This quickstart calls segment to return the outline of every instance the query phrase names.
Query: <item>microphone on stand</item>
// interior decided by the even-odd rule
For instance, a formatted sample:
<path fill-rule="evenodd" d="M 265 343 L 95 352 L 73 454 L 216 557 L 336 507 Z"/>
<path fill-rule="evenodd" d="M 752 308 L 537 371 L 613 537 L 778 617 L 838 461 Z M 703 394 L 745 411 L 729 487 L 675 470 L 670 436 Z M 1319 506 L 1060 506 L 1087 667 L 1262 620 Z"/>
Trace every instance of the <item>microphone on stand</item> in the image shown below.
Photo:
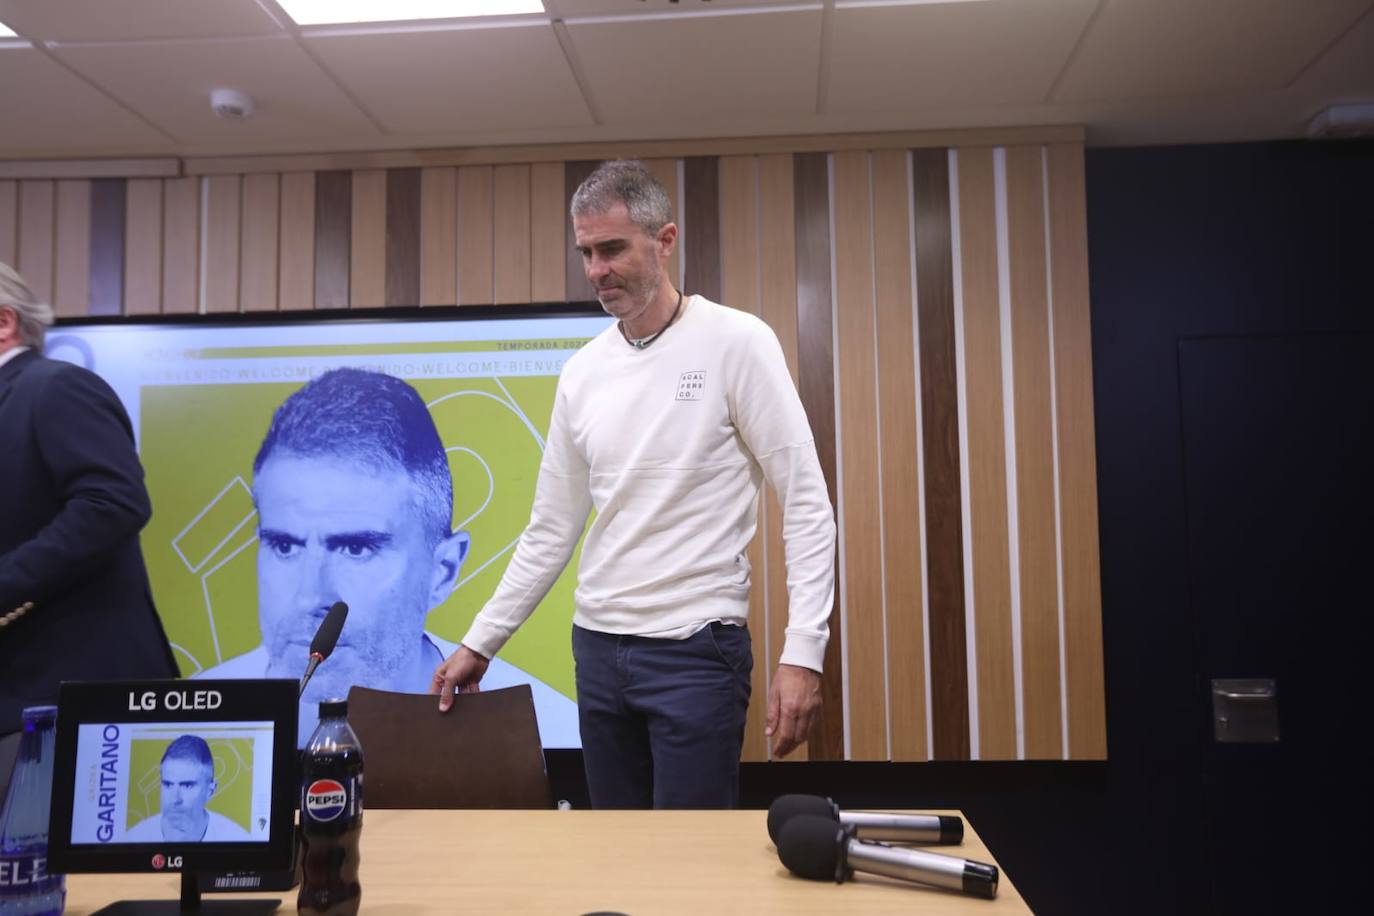
<path fill-rule="evenodd" d="M 310 647 L 310 659 L 304 675 L 301 680 L 299 696 L 303 696 L 305 688 L 319 664 L 329 657 L 336 645 L 348 613 L 348 605 L 342 601 L 337 601 L 329 609 L 324 619 L 317 630 Z"/>
<path fill-rule="evenodd" d="M 777 844 L 782 827 L 795 816 L 807 815 L 827 818 L 843 826 L 855 828 L 855 835 L 860 839 L 938 845 L 958 845 L 962 843 L 964 829 L 962 818 L 955 816 L 841 811 L 831 799 L 813 795 L 789 794 L 778 797 L 770 807 L 767 822 L 769 836 Z"/>
<path fill-rule="evenodd" d="M 843 826 L 828 818 L 812 815 L 798 815 L 783 825 L 777 845 L 780 861 L 795 875 L 814 880 L 831 880 L 842 883 L 859 871 L 960 891 L 990 900 L 996 896 L 999 873 L 996 866 L 946 855 L 908 848 L 899 848 L 853 838 L 855 828 Z"/>

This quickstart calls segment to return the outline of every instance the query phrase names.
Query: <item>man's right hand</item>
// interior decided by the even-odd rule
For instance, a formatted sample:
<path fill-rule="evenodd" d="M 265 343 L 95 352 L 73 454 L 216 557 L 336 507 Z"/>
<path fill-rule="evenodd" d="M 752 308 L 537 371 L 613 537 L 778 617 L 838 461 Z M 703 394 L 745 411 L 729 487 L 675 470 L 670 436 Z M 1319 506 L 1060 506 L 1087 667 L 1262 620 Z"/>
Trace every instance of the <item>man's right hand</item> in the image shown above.
<path fill-rule="evenodd" d="M 461 692 L 480 692 L 479 682 L 489 667 L 489 659 L 472 650 L 465 645 L 460 645 L 458 649 L 445 661 L 436 668 L 430 687 L 430 694 L 439 694 L 439 710 L 444 713 L 452 706 L 455 687 Z"/>

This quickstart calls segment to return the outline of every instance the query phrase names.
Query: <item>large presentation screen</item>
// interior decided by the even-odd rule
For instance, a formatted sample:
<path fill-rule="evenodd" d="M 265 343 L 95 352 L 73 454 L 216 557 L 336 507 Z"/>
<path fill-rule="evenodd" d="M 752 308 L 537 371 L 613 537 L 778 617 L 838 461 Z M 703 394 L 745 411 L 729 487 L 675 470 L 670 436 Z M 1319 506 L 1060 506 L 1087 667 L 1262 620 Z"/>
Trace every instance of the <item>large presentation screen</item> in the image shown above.
<path fill-rule="evenodd" d="M 611 320 L 588 312 L 531 317 L 486 317 L 468 320 L 378 317 L 302 322 L 64 324 L 49 331 L 47 353 L 90 368 L 112 385 L 133 421 L 154 513 L 141 538 L 155 600 L 184 677 L 299 677 L 307 664 L 311 638 L 329 605 L 342 599 L 351 609 L 335 653 L 317 671 L 301 704 L 300 742 L 313 730 L 318 700 L 345 695 L 352 684 L 408 692 L 426 692 L 435 667 L 449 654 L 498 583 L 528 517 L 559 372 L 568 358 Z M 577 553 L 542 604 L 494 661 L 483 686 L 531 685 L 545 747 L 578 747 L 570 632 Z"/>

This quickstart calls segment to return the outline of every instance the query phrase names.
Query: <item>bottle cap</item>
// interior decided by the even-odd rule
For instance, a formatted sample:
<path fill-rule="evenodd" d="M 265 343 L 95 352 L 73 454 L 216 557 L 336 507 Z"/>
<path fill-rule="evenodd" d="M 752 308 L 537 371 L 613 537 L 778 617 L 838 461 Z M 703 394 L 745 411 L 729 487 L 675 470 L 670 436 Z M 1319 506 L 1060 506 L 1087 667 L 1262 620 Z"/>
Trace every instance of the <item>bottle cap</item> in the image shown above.
<path fill-rule="evenodd" d="M 22 711 L 22 718 L 25 723 L 39 724 L 50 723 L 56 719 L 58 707 L 51 705 L 25 707 Z"/>
<path fill-rule="evenodd" d="M 319 703 L 319 719 L 332 718 L 341 718 L 347 716 L 348 707 L 347 698 L 333 698 L 324 700 Z"/>

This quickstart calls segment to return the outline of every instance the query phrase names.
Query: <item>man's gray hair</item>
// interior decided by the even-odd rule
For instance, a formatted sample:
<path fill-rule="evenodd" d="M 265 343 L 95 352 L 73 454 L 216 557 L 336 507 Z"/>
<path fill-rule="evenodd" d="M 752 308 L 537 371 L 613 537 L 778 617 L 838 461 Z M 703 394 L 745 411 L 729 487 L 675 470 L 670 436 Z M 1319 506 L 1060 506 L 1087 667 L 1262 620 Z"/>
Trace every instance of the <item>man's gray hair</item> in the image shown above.
<path fill-rule="evenodd" d="M 637 160 L 614 160 L 604 162 L 583 181 L 571 199 L 570 212 L 573 217 L 595 214 L 604 214 L 618 203 L 626 206 L 631 220 L 652 236 L 673 218 L 671 201 L 665 189 L 643 163 Z"/>
<path fill-rule="evenodd" d="M 164 763 L 170 759 L 181 759 L 200 764 L 208 768 L 212 779 L 215 769 L 213 756 L 208 744 L 202 737 L 196 735 L 184 734 L 172 741 L 165 750 L 161 759 Z"/>
<path fill-rule="evenodd" d="M 0 309 L 9 308 L 17 314 L 19 336 L 21 344 L 41 353 L 43 349 L 46 328 L 52 324 L 54 315 L 50 305 L 40 301 L 32 290 L 14 269 L 7 264 L 0 262 Z"/>

